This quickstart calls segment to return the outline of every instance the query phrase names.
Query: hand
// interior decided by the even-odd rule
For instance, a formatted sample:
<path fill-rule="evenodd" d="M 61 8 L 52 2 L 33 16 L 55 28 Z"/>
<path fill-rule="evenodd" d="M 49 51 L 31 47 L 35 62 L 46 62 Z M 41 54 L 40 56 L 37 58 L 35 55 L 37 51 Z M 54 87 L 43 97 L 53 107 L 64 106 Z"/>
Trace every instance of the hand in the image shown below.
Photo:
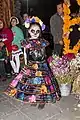
<path fill-rule="evenodd" d="M 63 45 L 63 41 L 61 39 L 59 42 L 60 45 Z"/>
<path fill-rule="evenodd" d="M 2 42 L 0 42 L 0 46 L 3 47 L 4 45 L 4 43 Z"/>
<path fill-rule="evenodd" d="M 0 42 L 2 42 L 2 39 L 0 39 Z"/>

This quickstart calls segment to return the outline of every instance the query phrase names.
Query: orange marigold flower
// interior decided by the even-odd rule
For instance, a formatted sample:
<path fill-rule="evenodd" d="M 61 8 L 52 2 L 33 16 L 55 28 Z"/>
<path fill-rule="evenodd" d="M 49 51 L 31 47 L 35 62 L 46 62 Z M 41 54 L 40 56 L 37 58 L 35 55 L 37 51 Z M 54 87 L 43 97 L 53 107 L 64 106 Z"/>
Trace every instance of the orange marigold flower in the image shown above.
<path fill-rule="evenodd" d="M 76 0 L 79 6 L 80 6 L 80 0 Z"/>

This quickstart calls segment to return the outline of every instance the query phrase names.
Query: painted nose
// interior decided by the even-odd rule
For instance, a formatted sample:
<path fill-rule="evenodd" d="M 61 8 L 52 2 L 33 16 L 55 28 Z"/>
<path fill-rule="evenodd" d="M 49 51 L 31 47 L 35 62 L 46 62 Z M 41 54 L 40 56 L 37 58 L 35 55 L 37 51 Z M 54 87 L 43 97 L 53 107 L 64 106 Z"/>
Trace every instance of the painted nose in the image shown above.
<path fill-rule="evenodd" d="M 37 32 L 33 33 L 36 35 L 37 35 Z"/>

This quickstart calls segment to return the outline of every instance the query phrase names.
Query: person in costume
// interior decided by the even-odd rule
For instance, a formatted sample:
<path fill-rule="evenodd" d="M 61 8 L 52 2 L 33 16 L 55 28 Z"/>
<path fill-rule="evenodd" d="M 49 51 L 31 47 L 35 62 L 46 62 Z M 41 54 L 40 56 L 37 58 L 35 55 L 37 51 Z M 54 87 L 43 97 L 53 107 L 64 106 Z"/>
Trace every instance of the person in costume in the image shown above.
<path fill-rule="evenodd" d="M 3 76 L 7 74 L 7 76 L 11 76 L 11 71 L 10 58 L 12 50 L 12 45 L 13 35 L 12 31 L 8 28 L 5 27 L 5 24 L 3 19 L 0 19 L 0 65 L 1 69 L 0 67 L 0 72 L 2 75 Z"/>
<path fill-rule="evenodd" d="M 16 77 L 10 84 L 8 88 L 5 93 L 11 96 L 13 96 L 18 99 L 22 100 L 26 102 L 35 103 L 39 102 L 40 104 L 38 105 L 43 105 L 43 102 L 45 105 L 45 103 L 50 101 L 51 102 L 55 102 L 60 99 L 60 95 L 59 88 L 57 82 L 51 72 L 48 66 L 46 57 L 46 53 L 45 48 L 50 44 L 46 40 L 42 38 L 42 30 L 46 29 L 45 28 L 45 26 L 41 20 L 37 17 L 32 17 L 31 19 L 27 19 L 25 22 L 25 27 L 29 29 L 28 30 L 29 36 L 27 40 L 22 42 L 22 44 L 26 49 L 25 51 L 26 55 L 25 59 L 26 57 L 27 62 L 25 62 L 26 64 L 19 74 Z"/>
<path fill-rule="evenodd" d="M 11 25 L 11 29 L 13 33 L 14 37 L 12 44 L 12 60 L 10 62 L 12 67 L 15 74 L 19 73 L 20 67 L 20 61 L 19 57 L 22 53 L 23 55 L 21 48 L 21 43 L 24 39 L 24 36 L 22 30 L 16 25 L 20 23 L 19 22 L 18 18 L 17 18 L 14 16 L 12 16 L 10 20 Z"/>

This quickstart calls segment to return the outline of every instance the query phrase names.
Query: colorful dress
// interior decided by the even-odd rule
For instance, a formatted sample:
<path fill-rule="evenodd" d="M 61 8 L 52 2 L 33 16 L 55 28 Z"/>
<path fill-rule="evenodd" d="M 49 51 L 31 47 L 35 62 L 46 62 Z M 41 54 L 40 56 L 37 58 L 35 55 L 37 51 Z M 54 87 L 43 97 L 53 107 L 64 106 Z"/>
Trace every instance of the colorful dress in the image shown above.
<path fill-rule="evenodd" d="M 49 102 L 47 101 L 53 102 L 57 100 L 59 100 L 60 96 L 59 88 L 57 82 L 51 72 L 49 67 L 47 63 L 46 56 L 45 48 L 50 44 L 45 40 L 43 39 L 38 39 L 36 40 L 28 40 L 26 44 L 24 43 L 25 48 L 26 46 L 27 60 L 27 65 L 25 66 L 24 67 L 21 71 L 12 81 L 9 85 L 9 86 L 5 93 L 9 95 L 10 96 L 12 96 L 20 100 L 22 100 L 26 102 L 37 102 L 44 101 Z"/>

